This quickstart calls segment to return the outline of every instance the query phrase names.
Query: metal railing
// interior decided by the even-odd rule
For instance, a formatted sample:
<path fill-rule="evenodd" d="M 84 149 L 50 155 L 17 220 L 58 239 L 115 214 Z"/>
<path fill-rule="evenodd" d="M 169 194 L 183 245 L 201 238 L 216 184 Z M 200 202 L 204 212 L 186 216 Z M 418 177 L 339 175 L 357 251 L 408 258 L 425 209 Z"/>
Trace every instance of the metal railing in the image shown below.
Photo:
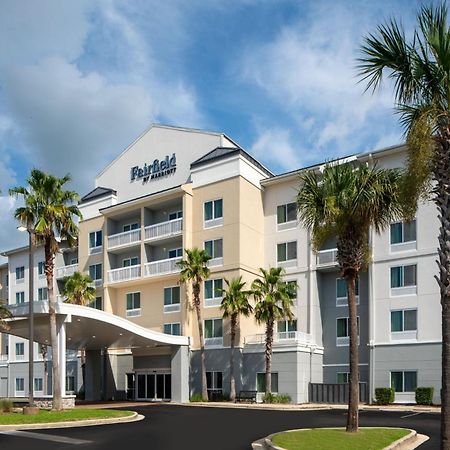
<path fill-rule="evenodd" d="M 112 269 L 108 271 L 108 281 L 111 283 L 121 282 L 135 279 L 140 278 L 141 274 L 141 264 L 137 265 L 118 268 L 116 269 Z"/>
<path fill-rule="evenodd" d="M 337 256 L 337 250 L 335 247 L 334 249 L 330 249 L 318 251 L 317 254 L 316 260 L 316 264 L 318 267 L 323 266 L 330 266 L 335 265 L 338 263 Z"/>
<path fill-rule="evenodd" d="M 132 230 L 108 236 L 108 249 L 111 249 L 128 245 L 136 243 L 141 240 L 141 232 L 140 228 L 135 230 Z"/>
<path fill-rule="evenodd" d="M 176 219 L 151 225 L 145 227 L 145 240 L 152 240 L 181 234 L 182 230 L 183 219 L 181 218 Z"/>
<path fill-rule="evenodd" d="M 180 272 L 180 267 L 176 264 L 183 259 L 180 257 L 175 257 L 177 258 L 172 258 L 150 262 L 145 264 L 145 269 L 144 273 L 146 277 L 151 276 L 156 276 L 165 274 L 176 273 Z"/>
<path fill-rule="evenodd" d="M 57 268 L 56 269 L 56 278 L 59 279 L 67 277 L 72 275 L 77 271 L 78 267 L 78 263 L 70 265 L 69 265 Z"/>
<path fill-rule="evenodd" d="M 293 342 L 306 344 L 310 344 L 312 341 L 312 336 L 306 333 L 297 331 L 289 331 L 285 332 L 275 332 L 273 339 L 274 344 L 292 343 Z M 266 336 L 263 332 L 263 334 L 250 335 L 245 337 L 244 344 L 264 344 L 265 342 Z"/>

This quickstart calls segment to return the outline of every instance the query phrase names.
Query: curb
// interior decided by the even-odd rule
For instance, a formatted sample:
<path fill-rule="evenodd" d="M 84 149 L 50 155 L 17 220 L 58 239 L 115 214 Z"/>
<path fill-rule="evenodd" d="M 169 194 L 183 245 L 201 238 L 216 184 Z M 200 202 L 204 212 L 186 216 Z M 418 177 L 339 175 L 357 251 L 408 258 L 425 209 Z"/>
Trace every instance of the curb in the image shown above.
<path fill-rule="evenodd" d="M 0 425 L 0 432 L 26 430 L 52 429 L 65 428 L 70 428 L 105 425 L 125 423 L 135 422 L 143 420 L 146 417 L 135 412 L 130 416 L 120 417 L 116 418 L 90 419 L 75 421 L 58 422 L 48 423 L 24 424 Z"/>
<path fill-rule="evenodd" d="M 410 431 L 409 434 L 399 439 L 381 450 L 405 450 L 414 449 L 430 438 L 427 436 L 418 434 L 415 430 L 409 429 L 405 429 Z M 274 433 L 264 438 L 258 440 L 252 443 L 252 450 L 285 450 L 284 448 L 277 446 L 272 442 L 272 438 L 276 435 L 282 433 L 286 433 L 298 431 L 304 431 L 313 430 L 310 428 L 305 429 L 294 429 L 283 431 L 278 433 Z M 369 428 L 373 429 L 380 428 L 391 428 L 389 427 L 359 427 L 362 428 Z M 341 429 L 343 428 L 329 427 L 319 428 L 322 429 Z"/>

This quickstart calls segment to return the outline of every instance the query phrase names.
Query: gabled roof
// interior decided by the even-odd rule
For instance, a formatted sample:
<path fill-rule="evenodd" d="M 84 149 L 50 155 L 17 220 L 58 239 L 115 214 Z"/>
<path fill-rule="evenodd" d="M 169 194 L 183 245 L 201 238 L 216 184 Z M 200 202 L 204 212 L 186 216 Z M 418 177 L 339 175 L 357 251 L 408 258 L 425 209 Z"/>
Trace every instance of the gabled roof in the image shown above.
<path fill-rule="evenodd" d="M 93 190 L 87 194 L 80 200 L 79 204 L 85 203 L 104 196 L 113 195 L 117 195 L 116 191 L 110 188 L 100 187 L 98 187 Z"/>
<path fill-rule="evenodd" d="M 227 158 L 227 157 L 239 154 L 248 160 L 266 174 L 270 177 L 275 175 L 271 172 L 243 149 L 239 147 L 217 147 L 192 163 L 190 167 L 193 168 L 201 166 L 212 162 Z"/>

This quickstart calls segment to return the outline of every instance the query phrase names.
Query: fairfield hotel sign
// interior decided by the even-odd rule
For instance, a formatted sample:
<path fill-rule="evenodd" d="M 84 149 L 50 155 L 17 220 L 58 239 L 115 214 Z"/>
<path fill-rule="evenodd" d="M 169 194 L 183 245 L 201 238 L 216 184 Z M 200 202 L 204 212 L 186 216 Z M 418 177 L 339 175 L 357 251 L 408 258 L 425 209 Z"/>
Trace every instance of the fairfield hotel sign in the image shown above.
<path fill-rule="evenodd" d="M 174 173 L 176 170 L 176 156 L 174 152 L 170 158 L 168 154 L 164 159 L 160 160 L 156 159 L 150 164 L 145 163 L 143 167 L 135 166 L 131 168 L 131 181 L 140 180 L 144 183 L 156 179 L 167 176 Z"/>

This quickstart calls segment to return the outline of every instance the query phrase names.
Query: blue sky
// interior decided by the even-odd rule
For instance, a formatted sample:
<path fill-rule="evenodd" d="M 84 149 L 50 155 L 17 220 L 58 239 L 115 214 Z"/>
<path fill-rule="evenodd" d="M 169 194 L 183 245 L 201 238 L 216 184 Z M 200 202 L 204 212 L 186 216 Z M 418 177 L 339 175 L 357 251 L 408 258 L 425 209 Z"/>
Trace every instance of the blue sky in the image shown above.
<path fill-rule="evenodd" d="M 58 175 L 72 174 L 74 188 L 83 194 L 92 188 L 95 175 L 152 122 L 223 131 L 277 173 L 345 154 L 379 148 L 401 142 L 402 134 L 393 111 L 393 100 L 389 85 L 375 95 L 363 94 L 363 85 L 358 85 L 354 66 L 362 36 L 391 16 L 400 17 L 407 28 L 412 25 L 419 1 L 239 0 L 94 1 L 90 0 L 0 0 L 0 232 L 0 250 L 23 244 L 24 237 L 17 234 L 11 215 L 16 205 L 6 194 L 9 187 L 24 183 L 27 173 L 34 166 Z"/>

